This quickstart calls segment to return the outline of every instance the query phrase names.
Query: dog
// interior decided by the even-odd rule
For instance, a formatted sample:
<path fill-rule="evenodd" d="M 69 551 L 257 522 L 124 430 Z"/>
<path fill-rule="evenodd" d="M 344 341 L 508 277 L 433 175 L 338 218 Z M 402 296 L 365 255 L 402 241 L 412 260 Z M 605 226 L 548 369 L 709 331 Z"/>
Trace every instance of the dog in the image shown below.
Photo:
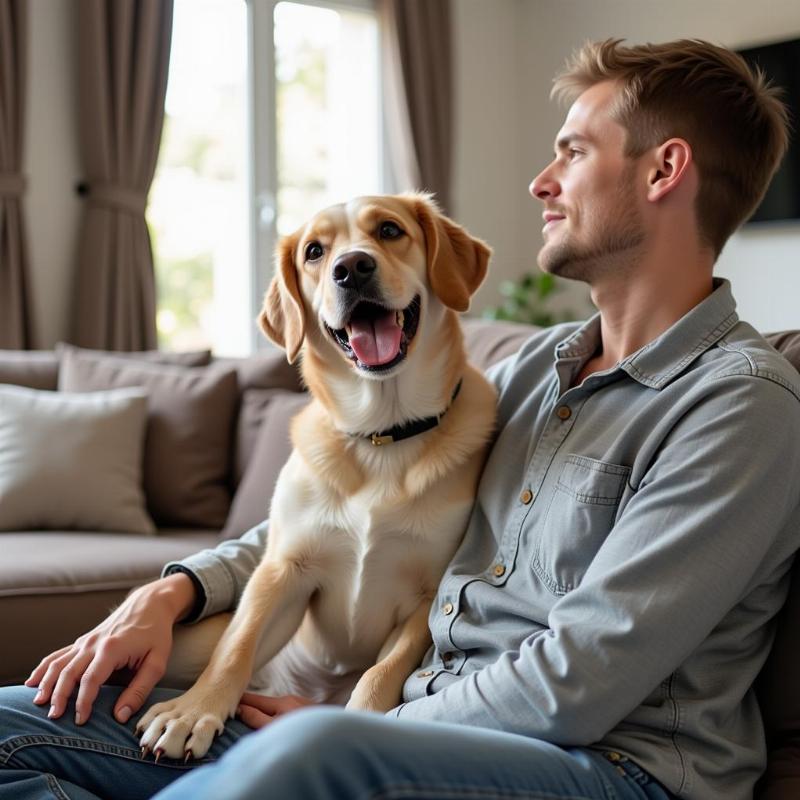
<path fill-rule="evenodd" d="M 234 615 L 205 620 L 217 642 L 209 661 L 197 647 L 177 645 L 173 660 L 193 660 L 204 671 L 184 695 L 151 707 L 136 726 L 142 749 L 173 758 L 202 758 L 248 687 L 270 696 L 298 694 L 318 702 L 346 704 L 347 708 L 385 712 L 399 703 L 403 684 L 430 646 L 429 611 L 442 575 L 462 539 L 495 423 L 496 391 L 466 360 L 457 312 L 465 311 L 486 273 L 491 249 L 441 213 L 429 194 L 362 197 L 321 212 L 300 230 L 278 242 L 275 271 L 258 321 L 266 336 L 285 349 L 290 364 L 301 355 L 301 371 L 313 400 L 290 424 L 293 452 L 280 474 L 271 504 L 266 552 L 247 584 Z M 201 624 L 184 628 L 185 638 L 196 637 Z"/>

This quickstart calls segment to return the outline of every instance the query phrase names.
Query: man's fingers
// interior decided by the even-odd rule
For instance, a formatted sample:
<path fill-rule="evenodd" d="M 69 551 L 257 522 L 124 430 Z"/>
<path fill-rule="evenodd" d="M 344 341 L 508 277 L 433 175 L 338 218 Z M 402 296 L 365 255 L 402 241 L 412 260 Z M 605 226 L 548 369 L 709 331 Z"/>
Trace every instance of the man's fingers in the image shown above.
<path fill-rule="evenodd" d="M 272 722 L 274 718 L 268 714 L 255 707 L 242 703 L 237 710 L 237 717 L 246 725 L 254 729 L 258 729 Z"/>
<path fill-rule="evenodd" d="M 79 725 L 84 724 L 91 715 L 92 708 L 101 687 L 115 669 L 115 662 L 107 656 L 96 656 L 84 671 L 80 681 L 75 707 L 75 722 Z"/>
<path fill-rule="evenodd" d="M 150 651 L 140 666 L 128 687 L 124 690 L 115 704 L 114 715 L 119 722 L 126 723 L 131 716 L 139 710 L 159 680 L 163 677 L 166 667 L 166 659 L 160 655 Z"/>
<path fill-rule="evenodd" d="M 25 686 L 31 687 L 35 687 L 39 685 L 49 666 L 54 660 L 62 656 L 69 650 L 71 646 L 66 646 L 44 657 L 39 664 L 24 683 Z"/>
<path fill-rule="evenodd" d="M 279 698 L 250 693 L 245 693 L 242 697 L 240 701 L 243 707 L 249 707 L 262 712 L 267 715 L 274 716 L 278 711 L 281 706 L 280 701 L 283 698 Z"/>
<path fill-rule="evenodd" d="M 39 683 L 39 691 L 34 698 L 34 702 L 41 705 L 48 702 L 50 699 L 57 681 L 63 669 L 69 664 L 73 657 L 72 652 L 68 651 L 50 661 L 42 678 Z"/>
<path fill-rule="evenodd" d="M 48 717 L 57 718 L 61 716 L 66 708 L 68 700 L 76 684 L 80 679 L 92 658 L 91 654 L 76 654 L 61 670 L 54 687 L 50 701 L 51 707 Z"/>
<path fill-rule="evenodd" d="M 293 695 L 274 697 L 267 696 L 251 693 L 245 693 L 242 697 L 240 701 L 243 705 L 251 706 L 271 716 L 275 716 L 312 704 L 313 700 Z"/>

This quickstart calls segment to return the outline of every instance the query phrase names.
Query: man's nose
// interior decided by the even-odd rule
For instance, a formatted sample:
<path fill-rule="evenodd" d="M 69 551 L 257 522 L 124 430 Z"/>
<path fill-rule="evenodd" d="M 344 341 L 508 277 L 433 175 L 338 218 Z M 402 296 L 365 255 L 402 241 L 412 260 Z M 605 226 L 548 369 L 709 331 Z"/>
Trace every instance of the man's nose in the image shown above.
<path fill-rule="evenodd" d="M 543 201 L 557 196 L 560 192 L 560 187 L 553 175 L 550 166 L 548 166 L 534 178 L 529 187 L 529 192 L 531 196 Z"/>

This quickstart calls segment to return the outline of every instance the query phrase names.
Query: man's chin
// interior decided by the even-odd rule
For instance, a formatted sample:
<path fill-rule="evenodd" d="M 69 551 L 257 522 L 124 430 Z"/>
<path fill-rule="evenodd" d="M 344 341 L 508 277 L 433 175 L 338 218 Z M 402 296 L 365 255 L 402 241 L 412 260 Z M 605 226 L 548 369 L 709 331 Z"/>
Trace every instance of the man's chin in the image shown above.
<path fill-rule="evenodd" d="M 580 279 L 579 275 L 575 275 L 575 254 L 568 252 L 563 248 L 551 248 L 546 245 L 539 251 L 537 262 L 540 269 L 544 272 L 557 277 L 561 277 L 567 279 Z"/>

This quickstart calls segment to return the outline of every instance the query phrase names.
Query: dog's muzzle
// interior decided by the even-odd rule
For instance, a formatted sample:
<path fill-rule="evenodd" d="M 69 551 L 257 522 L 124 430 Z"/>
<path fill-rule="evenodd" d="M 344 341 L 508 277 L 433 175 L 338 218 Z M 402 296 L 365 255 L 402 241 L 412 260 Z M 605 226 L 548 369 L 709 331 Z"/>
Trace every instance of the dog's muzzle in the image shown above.
<path fill-rule="evenodd" d="M 409 345 L 416 334 L 420 315 L 420 297 L 416 296 L 405 309 L 392 309 L 372 300 L 362 300 L 354 306 L 344 327 L 336 330 L 325 324 L 325 328 L 333 340 L 359 369 L 372 372 L 381 372 L 389 370 L 404 360 L 407 354 Z"/>

